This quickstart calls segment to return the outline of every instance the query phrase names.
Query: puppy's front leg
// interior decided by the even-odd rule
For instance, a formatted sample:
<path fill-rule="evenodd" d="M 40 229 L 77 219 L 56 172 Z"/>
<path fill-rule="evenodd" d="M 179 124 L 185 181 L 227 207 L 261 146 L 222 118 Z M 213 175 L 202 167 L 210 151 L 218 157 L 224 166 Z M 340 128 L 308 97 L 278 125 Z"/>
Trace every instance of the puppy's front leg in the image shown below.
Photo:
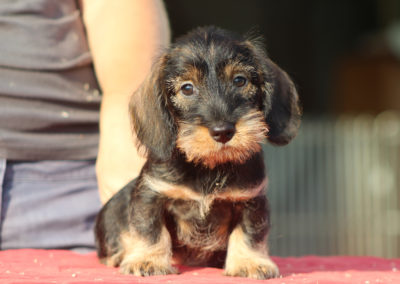
<path fill-rule="evenodd" d="M 246 201 L 242 214 L 242 219 L 232 232 L 229 238 L 227 256 L 225 264 L 225 275 L 232 276 L 246 277 L 258 279 L 264 279 L 273 278 L 279 276 L 279 271 L 277 266 L 270 258 L 268 252 L 267 238 L 269 227 L 269 215 L 268 202 L 265 195 L 261 195 L 247 202 Z"/>
<path fill-rule="evenodd" d="M 164 224 L 163 211 L 163 201 L 159 194 L 153 192 L 144 187 L 140 187 L 133 195 L 130 207 L 129 230 L 121 236 L 121 242 L 124 249 L 123 259 L 120 265 L 121 271 L 126 274 L 132 274 L 140 276 L 162 275 L 176 273 L 176 270 L 172 267 L 171 262 L 172 255 L 170 235 Z"/>

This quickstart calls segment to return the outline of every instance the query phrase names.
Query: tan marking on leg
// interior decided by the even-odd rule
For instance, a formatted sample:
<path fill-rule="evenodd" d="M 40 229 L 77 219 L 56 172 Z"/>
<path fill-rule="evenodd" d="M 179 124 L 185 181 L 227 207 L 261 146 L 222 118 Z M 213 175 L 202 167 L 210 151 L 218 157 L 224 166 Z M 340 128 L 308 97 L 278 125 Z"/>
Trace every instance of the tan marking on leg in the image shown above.
<path fill-rule="evenodd" d="M 171 262 L 172 255 L 170 234 L 167 229 L 163 226 L 159 241 L 154 244 L 150 244 L 149 241 L 143 238 L 134 232 L 128 232 L 121 235 L 121 242 L 123 249 L 123 258 L 120 267 L 122 273 L 127 274 L 131 274 L 139 276 L 162 275 L 176 273 L 176 269 L 172 267 Z"/>
<path fill-rule="evenodd" d="M 224 275 L 246 277 L 258 279 L 266 279 L 276 277 L 279 275 L 279 271 L 275 263 L 270 259 L 266 240 L 258 245 L 254 248 L 250 247 L 246 236 L 240 226 L 237 226 L 231 234 L 229 240 L 227 255 Z"/>

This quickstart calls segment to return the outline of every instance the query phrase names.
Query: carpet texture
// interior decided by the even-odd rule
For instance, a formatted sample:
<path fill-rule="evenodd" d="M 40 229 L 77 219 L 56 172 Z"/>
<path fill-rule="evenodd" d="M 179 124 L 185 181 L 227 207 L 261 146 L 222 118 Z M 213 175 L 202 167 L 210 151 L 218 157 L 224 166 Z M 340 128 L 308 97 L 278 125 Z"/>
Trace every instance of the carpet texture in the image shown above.
<path fill-rule="evenodd" d="M 23 250 L 12 250 L 0 252 L 0 283 L 87 283 L 169 283 L 190 284 L 207 283 L 211 284 L 220 283 L 258 283 L 262 281 L 249 279 L 223 276 L 222 269 L 179 266 L 180 275 L 141 277 L 129 276 L 119 274 L 118 269 L 104 266 L 98 262 L 95 253 L 83 254 L 60 250 L 35 250 L 25 249 Z M 261 282 L 286 284 L 291 283 L 361 283 L 365 284 L 382 283 L 400 283 L 400 259 L 387 259 L 372 257 L 352 257 L 348 256 L 326 257 L 307 256 L 298 258 L 288 258 L 272 257 L 280 269 L 281 277 Z"/>

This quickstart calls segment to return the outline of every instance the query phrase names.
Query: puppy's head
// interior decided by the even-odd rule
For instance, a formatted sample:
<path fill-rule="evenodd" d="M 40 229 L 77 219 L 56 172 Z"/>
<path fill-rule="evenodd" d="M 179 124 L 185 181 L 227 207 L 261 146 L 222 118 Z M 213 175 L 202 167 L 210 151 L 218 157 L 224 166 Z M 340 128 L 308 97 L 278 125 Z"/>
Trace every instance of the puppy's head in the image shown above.
<path fill-rule="evenodd" d="M 140 90 L 131 99 L 131 113 L 134 128 L 140 142 L 147 150 L 151 157 L 159 159 L 169 159 L 176 150 L 186 155 L 187 160 L 202 164 L 211 168 L 223 163 L 242 163 L 261 150 L 260 143 L 267 137 L 270 142 L 280 145 L 286 144 L 296 135 L 300 122 L 300 109 L 298 103 L 298 96 L 294 86 L 288 75 L 270 60 L 257 42 L 238 36 L 217 28 L 209 27 L 197 29 L 181 38 L 164 53 L 154 66 L 151 74 Z"/>

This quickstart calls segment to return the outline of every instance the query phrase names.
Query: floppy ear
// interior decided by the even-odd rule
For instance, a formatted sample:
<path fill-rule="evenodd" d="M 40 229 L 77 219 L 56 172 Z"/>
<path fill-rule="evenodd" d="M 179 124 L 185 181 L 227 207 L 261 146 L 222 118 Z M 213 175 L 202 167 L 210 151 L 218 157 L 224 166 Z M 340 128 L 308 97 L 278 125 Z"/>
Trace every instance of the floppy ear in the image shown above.
<path fill-rule="evenodd" d="M 254 64 L 257 64 L 261 70 L 261 74 L 258 75 L 261 77 L 261 93 L 262 108 L 266 122 L 269 128 L 267 139 L 272 143 L 278 145 L 286 145 L 295 137 L 300 126 L 301 116 L 301 109 L 297 92 L 294 84 L 286 72 L 269 59 L 265 51 L 263 41 L 261 37 L 257 37 L 250 33 L 246 37 L 245 43 L 250 49 L 254 57 Z"/>
<path fill-rule="evenodd" d="M 272 143 L 279 145 L 285 145 L 291 141 L 296 135 L 300 125 L 301 115 L 301 108 L 300 108 L 298 95 L 294 84 L 287 74 L 269 59 L 265 58 L 265 70 L 267 81 L 263 87 L 263 103 L 264 113 L 269 130 L 268 135 L 268 140 Z"/>
<path fill-rule="evenodd" d="M 165 56 L 162 57 L 154 64 L 151 72 L 142 85 L 133 95 L 130 102 L 130 114 L 133 127 L 139 141 L 139 150 L 142 146 L 148 155 L 153 158 L 164 160 L 169 159 L 175 146 L 176 134 L 176 129 L 172 114 L 169 107 L 167 89 L 165 82 L 165 78 L 163 70 L 165 66 Z"/>

